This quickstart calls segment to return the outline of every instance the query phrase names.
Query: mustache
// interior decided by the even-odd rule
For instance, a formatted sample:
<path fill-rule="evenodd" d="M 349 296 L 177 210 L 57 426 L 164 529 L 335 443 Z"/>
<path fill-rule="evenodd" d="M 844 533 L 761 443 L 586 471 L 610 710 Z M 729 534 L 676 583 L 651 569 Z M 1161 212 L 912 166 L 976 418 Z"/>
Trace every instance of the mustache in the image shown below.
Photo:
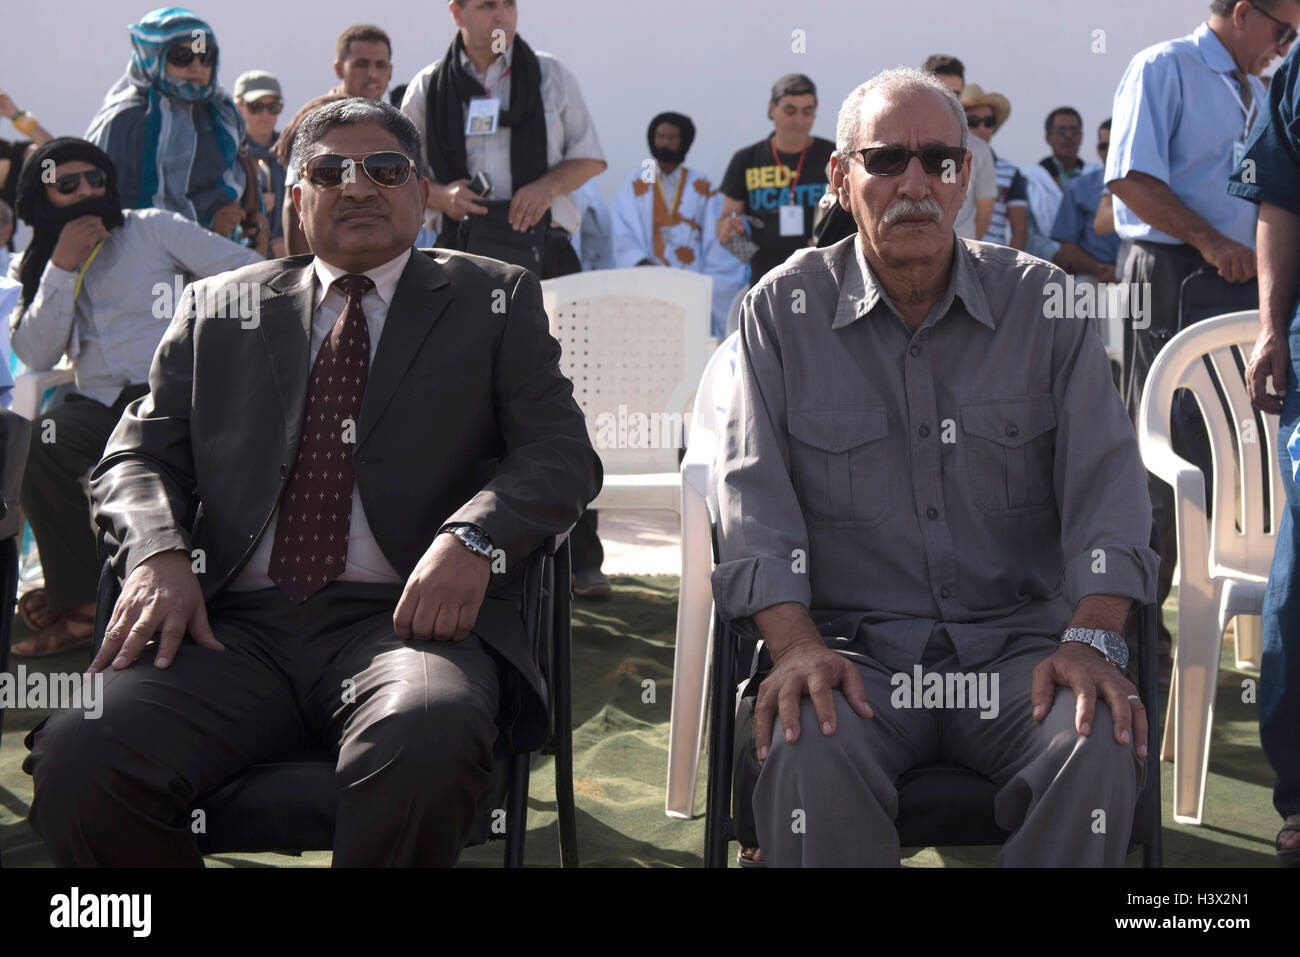
<path fill-rule="evenodd" d="M 921 200 L 914 200 L 904 197 L 898 199 L 884 214 L 883 221 L 885 225 L 893 225 L 907 218 L 926 217 L 935 222 L 940 222 L 944 216 L 941 208 L 933 198 L 927 197 Z"/>

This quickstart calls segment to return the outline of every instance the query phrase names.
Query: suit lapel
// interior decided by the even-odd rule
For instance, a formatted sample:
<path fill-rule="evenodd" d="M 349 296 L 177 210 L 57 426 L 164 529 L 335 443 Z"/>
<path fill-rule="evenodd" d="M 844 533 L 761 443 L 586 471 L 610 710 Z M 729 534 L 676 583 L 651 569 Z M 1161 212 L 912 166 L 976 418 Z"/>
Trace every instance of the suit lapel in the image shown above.
<path fill-rule="evenodd" d="M 284 416 L 286 444 L 291 446 L 300 429 L 305 403 L 308 369 L 309 332 L 313 307 L 315 278 L 310 259 L 305 267 L 288 270 L 269 283 L 272 293 L 262 302 L 259 326 L 271 363 L 274 382 Z"/>
<path fill-rule="evenodd" d="M 374 360 L 369 370 L 358 426 L 358 447 L 365 442 L 375 424 L 383 414 L 427 336 L 453 297 L 450 283 L 443 270 L 432 257 L 417 249 L 412 254 L 398 284 L 384 324 Z"/>

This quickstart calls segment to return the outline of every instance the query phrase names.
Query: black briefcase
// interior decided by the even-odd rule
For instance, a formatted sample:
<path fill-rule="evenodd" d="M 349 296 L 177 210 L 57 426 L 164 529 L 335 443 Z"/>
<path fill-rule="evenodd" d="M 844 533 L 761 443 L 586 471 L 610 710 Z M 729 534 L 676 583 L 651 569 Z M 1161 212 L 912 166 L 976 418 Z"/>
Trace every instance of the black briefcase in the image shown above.
<path fill-rule="evenodd" d="M 510 201 L 480 201 L 489 211 L 485 214 L 467 214 L 460 223 L 454 249 L 491 258 L 529 269 L 540 277 L 543 273 L 551 220 L 550 210 L 546 211 L 539 222 L 526 231 L 518 232 L 510 225 L 508 217 Z"/>

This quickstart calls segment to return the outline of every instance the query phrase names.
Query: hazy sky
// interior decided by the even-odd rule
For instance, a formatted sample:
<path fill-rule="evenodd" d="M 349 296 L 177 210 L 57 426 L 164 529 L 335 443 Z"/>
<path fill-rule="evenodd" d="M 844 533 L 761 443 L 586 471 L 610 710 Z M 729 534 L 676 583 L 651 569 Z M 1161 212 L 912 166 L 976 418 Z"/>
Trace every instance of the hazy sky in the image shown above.
<path fill-rule="evenodd" d="M 1086 126 L 1084 157 L 1094 160 L 1096 125 L 1109 114 L 1115 88 L 1132 54 L 1156 42 L 1190 33 L 1208 14 L 1208 0 L 981 0 L 932 0 L 904 3 L 884 0 L 519 0 L 519 33 L 535 48 L 553 53 L 577 75 L 610 166 L 597 183 L 608 199 L 648 153 L 644 130 L 654 113 L 672 108 L 693 117 L 699 134 L 687 162 L 719 179 L 732 152 L 770 132 L 765 110 L 771 84 L 781 73 L 807 72 L 819 86 L 820 110 L 814 132 L 833 140 L 837 107 L 851 88 L 885 67 L 920 64 L 930 52 L 957 54 L 967 65 L 967 80 L 1007 95 L 1014 110 L 994 141 L 995 150 L 1023 165 L 1046 155 L 1041 123 L 1049 109 L 1066 103 L 1080 109 Z M 330 0 L 223 0 L 194 5 L 195 12 L 212 24 L 222 51 L 218 79 L 228 91 L 241 71 L 261 67 L 279 75 L 290 112 L 333 85 L 334 40 L 343 27 L 364 18 L 386 29 L 394 40 L 395 82 L 403 82 L 446 50 L 454 29 L 445 4 L 374 0 L 361 4 Z M 108 0 L 64 0 L 16 7 L 0 40 L 0 86 L 55 134 L 82 135 L 105 92 L 123 72 L 130 52 L 126 26 L 150 10 L 150 4 Z M 793 52 L 796 30 L 801 30 L 807 52 Z M 31 21 L 32 29 L 15 29 L 14 16 Z M 0 121 L 0 137 L 15 137 L 7 122 Z M 39 34 L 53 30 L 53 43 Z"/>

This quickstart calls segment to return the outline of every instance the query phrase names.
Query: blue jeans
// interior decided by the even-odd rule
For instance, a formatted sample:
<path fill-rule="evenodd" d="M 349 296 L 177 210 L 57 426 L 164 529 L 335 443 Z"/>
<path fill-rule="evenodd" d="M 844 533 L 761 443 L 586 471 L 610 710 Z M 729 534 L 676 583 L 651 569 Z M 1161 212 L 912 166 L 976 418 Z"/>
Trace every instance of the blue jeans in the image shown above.
<path fill-rule="evenodd" d="M 1297 562 L 1300 557 L 1300 490 L 1293 479 L 1292 461 L 1286 447 L 1300 420 L 1300 382 L 1297 377 L 1300 359 L 1300 318 L 1293 318 L 1289 334 L 1291 356 L 1287 392 L 1279 422 L 1279 458 L 1286 498 L 1263 607 L 1263 649 L 1259 690 L 1260 734 L 1263 751 L 1277 774 L 1274 793 L 1274 806 L 1283 817 L 1300 812 L 1300 578 L 1297 574 Z"/>

